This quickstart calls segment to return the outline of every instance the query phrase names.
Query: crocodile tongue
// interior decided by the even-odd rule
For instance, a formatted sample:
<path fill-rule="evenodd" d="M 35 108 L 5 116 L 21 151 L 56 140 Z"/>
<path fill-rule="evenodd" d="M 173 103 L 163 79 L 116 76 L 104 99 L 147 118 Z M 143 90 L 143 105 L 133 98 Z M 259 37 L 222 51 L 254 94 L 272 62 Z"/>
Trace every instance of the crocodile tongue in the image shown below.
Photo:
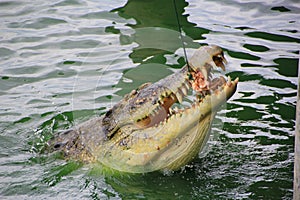
<path fill-rule="evenodd" d="M 152 112 L 147 116 L 142 119 L 143 120 L 138 120 L 136 123 L 137 126 L 141 128 L 145 128 L 153 126 L 165 120 L 170 114 L 169 110 L 172 105 L 177 102 L 178 102 L 176 95 L 172 94 L 168 95 L 170 96 L 165 97 L 164 96 L 160 102 L 160 106 Z"/>

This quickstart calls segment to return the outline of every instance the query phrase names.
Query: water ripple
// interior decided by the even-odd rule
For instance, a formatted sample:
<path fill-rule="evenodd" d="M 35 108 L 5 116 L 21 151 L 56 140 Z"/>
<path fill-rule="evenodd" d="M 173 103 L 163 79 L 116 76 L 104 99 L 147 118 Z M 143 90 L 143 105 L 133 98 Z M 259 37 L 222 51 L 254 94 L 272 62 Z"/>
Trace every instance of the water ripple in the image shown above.
<path fill-rule="evenodd" d="M 180 55 L 180 41 L 168 45 L 147 35 L 141 39 L 136 37 L 139 28 L 156 25 L 177 30 L 175 18 L 170 11 L 168 2 L 151 1 L 140 4 L 136 1 L 126 2 L 122 0 L 101 2 L 94 0 L 71 0 L 37 1 L 0 1 L 0 65 L 0 145 L 1 153 L 0 158 L 1 194 L 18 198 L 50 198 L 55 194 L 62 198 L 71 194 L 77 197 L 130 198 L 134 199 L 143 198 L 164 197 L 202 199 L 255 199 L 290 198 L 292 193 L 293 138 L 295 126 L 295 110 L 298 80 L 298 63 L 300 45 L 299 20 L 300 7 L 298 2 L 290 0 L 284 1 L 275 1 L 229 0 L 223 1 L 189 0 L 185 2 L 177 2 L 184 13 L 180 18 L 185 33 L 194 39 L 188 41 L 188 47 L 195 47 L 200 44 L 217 44 L 223 48 L 229 63 L 227 70 L 228 75 L 240 78 L 237 92 L 217 116 L 212 129 L 213 138 L 205 153 L 180 172 L 175 172 L 165 176 L 159 173 L 147 174 L 127 179 L 123 177 L 103 178 L 87 176 L 85 169 L 73 163 L 66 163 L 49 156 L 41 157 L 31 154 L 28 149 L 36 152 L 54 131 L 64 130 L 77 123 L 103 112 L 113 105 L 128 91 L 138 86 L 143 81 L 155 80 L 170 72 L 165 66 L 177 68 L 184 60 L 159 48 L 164 45 L 169 47 Z"/>

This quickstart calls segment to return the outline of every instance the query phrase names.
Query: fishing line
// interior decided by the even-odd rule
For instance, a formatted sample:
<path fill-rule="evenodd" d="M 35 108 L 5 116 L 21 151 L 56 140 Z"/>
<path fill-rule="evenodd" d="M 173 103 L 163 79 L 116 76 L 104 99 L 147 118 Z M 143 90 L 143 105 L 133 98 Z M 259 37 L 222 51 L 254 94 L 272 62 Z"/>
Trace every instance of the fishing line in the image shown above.
<path fill-rule="evenodd" d="M 174 7 L 176 16 L 177 23 L 178 27 L 178 31 L 179 31 L 181 41 L 184 53 L 185 61 L 187 64 L 187 68 L 188 66 L 189 71 L 191 71 L 191 68 L 189 64 L 186 51 L 183 37 L 182 32 L 181 24 L 180 23 L 179 16 L 177 10 L 176 0 L 173 0 Z"/>

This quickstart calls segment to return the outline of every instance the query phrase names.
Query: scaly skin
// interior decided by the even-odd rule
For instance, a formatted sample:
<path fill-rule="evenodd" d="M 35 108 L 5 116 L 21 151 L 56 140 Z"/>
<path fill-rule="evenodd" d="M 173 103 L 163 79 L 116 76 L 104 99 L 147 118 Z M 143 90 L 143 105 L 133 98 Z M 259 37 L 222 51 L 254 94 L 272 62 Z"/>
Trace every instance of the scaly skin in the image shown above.
<path fill-rule="evenodd" d="M 224 70 L 225 59 L 221 48 L 216 46 L 204 46 L 197 50 L 193 57 L 190 59 L 189 66 L 185 66 L 180 70 L 173 74 L 153 84 L 148 83 L 143 85 L 126 96 L 103 116 L 92 119 L 60 135 L 49 142 L 50 149 L 63 151 L 66 157 L 68 158 L 92 162 L 99 162 L 108 167 L 121 171 L 135 173 L 142 173 L 166 169 L 175 170 L 188 163 L 199 153 L 206 143 L 209 133 L 212 121 L 220 105 L 226 102 L 234 93 L 237 87 L 238 79 L 225 81 L 222 77 L 210 80 L 211 76 L 210 71 L 213 66 L 220 67 Z M 201 81 L 205 87 L 193 87 L 197 97 L 196 101 L 188 108 L 177 110 L 170 107 L 177 102 L 182 103 L 182 98 L 186 95 L 188 90 L 194 85 L 198 85 Z M 203 80 L 193 80 L 202 76 Z"/>

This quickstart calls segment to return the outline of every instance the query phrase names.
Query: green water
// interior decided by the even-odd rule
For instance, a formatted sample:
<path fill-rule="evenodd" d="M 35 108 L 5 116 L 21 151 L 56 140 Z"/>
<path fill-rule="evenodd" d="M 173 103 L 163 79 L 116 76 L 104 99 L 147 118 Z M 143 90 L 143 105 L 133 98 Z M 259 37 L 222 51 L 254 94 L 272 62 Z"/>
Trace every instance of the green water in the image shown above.
<path fill-rule="evenodd" d="M 240 81 L 236 93 L 217 115 L 212 127 L 212 136 L 205 151 L 189 165 L 177 172 L 162 173 L 158 172 L 140 175 L 119 174 L 100 167 L 65 161 L 54 155 L 41 155 L 37 153 L 51 135 L 104 112 L 131 90 L 144 82 L 155 81 L 167 75 L 184 64 L 182 45 L 177 32 L 178 28 L 172 1 L 142 1 L 138 0 L 124 1 L 69 0 L 41 1 L 0 1 L 0 169 L 0 199 L 292 199 L 295 112 L 297 89 L 298 58 L 300 46 L 300 5 L 297 0 L 275 1 L 242 1 L 236 0 L 214 1 L 202 0 L 176 1 L 189 56 L 201 44 L 216 44 L 222 47 L 229 62 L 226 73 L 232 77 L 239 77 Z"/>

